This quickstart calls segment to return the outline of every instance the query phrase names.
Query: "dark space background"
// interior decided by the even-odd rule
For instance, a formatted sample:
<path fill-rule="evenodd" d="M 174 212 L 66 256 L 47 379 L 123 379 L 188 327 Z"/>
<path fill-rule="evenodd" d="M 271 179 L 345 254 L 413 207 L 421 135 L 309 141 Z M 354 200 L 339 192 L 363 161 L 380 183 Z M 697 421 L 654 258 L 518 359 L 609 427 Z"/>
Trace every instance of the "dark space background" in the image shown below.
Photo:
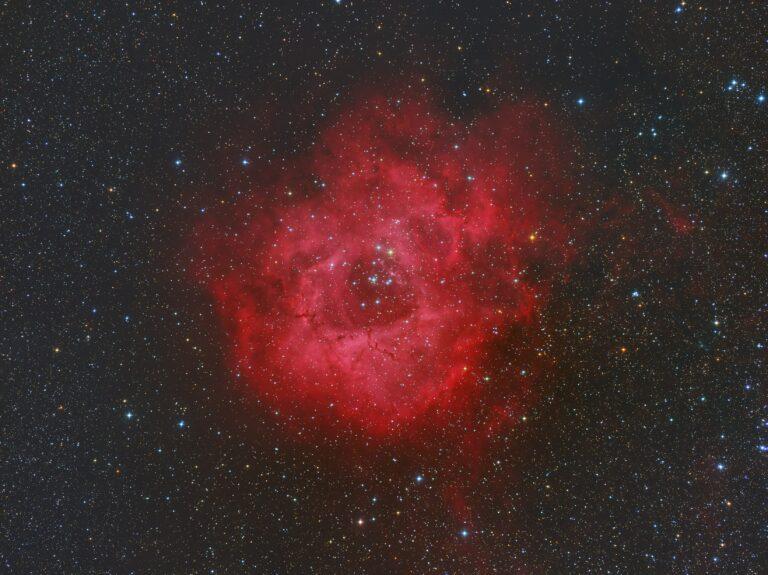
<path fill-rule="evenodd" d="M 4 2 L 0 8 L 0 408 L 0 571 L 7 573 L 628 573 L 768 573 L 768 404 L 766 400 L 768 65 L 768 5 L 762 2 L 352 1 L 219 3 L 201 2 L 52 3 Z M 288 162 L 312 142 L 323 122 L 356 86 L 383 81 L 402 72 L 425 76 L 457 117 L 526 98 L 548 103 L 573 149 L 572 177 L 590 214 L 607 214 L 592 234 L 572 279 L 557 295 L 549 313 L 558 366 L 541 383 L 544 394 L 521 425 L 495 443 L 469 495 L 476 520 L 469 531 L 457 522 L 441 492 L 441 465 L 413 456 L 399 458 L 394 446 L 350 464 L 343 446 L 295 443 L 232 385 L 211 300 L 186 278 L 185 238 L 205 211 L 258 190 L 259 170 Z"/>

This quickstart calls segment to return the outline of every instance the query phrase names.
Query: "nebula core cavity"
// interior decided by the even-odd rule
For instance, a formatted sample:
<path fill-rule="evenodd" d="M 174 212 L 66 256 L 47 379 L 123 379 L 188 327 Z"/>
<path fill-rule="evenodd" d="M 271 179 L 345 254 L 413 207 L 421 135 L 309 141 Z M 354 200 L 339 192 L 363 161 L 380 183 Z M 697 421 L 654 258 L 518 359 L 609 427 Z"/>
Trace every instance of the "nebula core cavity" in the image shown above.
<path fill-rule="evenodd" d="M 522 103 L 469 122 L 457 121 L 427 99 L 400 99 L 368 94 L 361 96 L 320 133 L 307 156 L 295 162 L 295 169 L 277 183 L 251 193 L 227 219 L 208 219 L 195 238 L 202 251 L 197 275 L 212 294 L 229 339 L 229 357 L 234 373 L 269 406 L 295 419 L 358 428 L 373 436 L 388 435 L 420 419 L 437 422 L 471 394 L 482 393 L 491 354 L 506 346 L 533 346 L 531 341 L 509 340 L 510 327 L 535 322 L 567 253 L 566 229 L 556 207 L 569 188 L 561 174 L 568 160 L 540 106 Z M 524 384 L 509 376 L 509 390 Z"/>

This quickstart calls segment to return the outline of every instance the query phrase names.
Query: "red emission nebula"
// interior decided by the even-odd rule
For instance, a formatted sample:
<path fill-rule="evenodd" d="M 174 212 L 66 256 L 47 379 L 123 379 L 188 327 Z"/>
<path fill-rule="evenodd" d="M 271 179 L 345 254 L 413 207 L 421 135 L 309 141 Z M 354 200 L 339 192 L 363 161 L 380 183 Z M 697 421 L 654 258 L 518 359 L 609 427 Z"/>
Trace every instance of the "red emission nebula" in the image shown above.
<path fill-rule="evenodd" d="M 469 419 L 489 428 L 515 412 L 529 382 L 521 357 L 542 355 L 539 319 L 554 284 L 562 280 L 571 242 L 561 207 L 570 191 L 563 173 L 570 161 L 541 105 L 518 104 L 470 121 L 456 120 L 427 97 L 395 98 L 370 93 L 360 95 L 321 131 L 314 145 L 277 182 L 253 191 L 229 214 L 206 220 L 196 231 L 196 275 L 213 297 L 229 342 L 227 348 L 233 374 L 266 405 L 303 428 L 355 430 L 370 438 L 401 436 L 409 430 Z"/>

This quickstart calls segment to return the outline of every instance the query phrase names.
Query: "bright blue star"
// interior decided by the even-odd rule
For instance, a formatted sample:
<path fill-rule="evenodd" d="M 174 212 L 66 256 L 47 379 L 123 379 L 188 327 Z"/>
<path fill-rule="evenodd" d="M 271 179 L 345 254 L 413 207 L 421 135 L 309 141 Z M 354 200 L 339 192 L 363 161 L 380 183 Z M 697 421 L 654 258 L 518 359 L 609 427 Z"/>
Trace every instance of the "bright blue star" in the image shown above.
<path fill-rule="evenodd" d="M 180 420 L 177 424 L 179 428 L 184 428 L 186 424 L 184 420 Z"/>

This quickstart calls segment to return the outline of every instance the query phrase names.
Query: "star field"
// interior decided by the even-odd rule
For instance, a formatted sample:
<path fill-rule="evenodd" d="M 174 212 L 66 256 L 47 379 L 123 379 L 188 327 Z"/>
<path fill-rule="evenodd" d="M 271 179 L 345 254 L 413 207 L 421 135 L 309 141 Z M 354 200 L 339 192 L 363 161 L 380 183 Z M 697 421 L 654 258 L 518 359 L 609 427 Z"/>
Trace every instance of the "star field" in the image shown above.
<path fill-rule="evenodd" d="M 760 2 L 365 2 L 357 0 L 240 4 L 202 1 L 186 3 L 132 2 L 99 6 L 13 3 L 1 7 L 0 174 L 0 407 L 0 571 L 11 573 L 537 574 L 592 573 L 761 574 L 768 570 L 768 404 L 766 400 L 768 44 L 768 11 Z M 370 113 L 343 124 L 362 104 L 361 92 L 392 104 L 391 115 Z M 541 119 L 541 129 L 520 137 L 511 108 Z M 352 185 L 349 174 L 394 166 L 401 171 Z M 450 379 L 453 403 L 417 394 Z M 306 276 L 337 258 L 350 275 Z M 399 322 L 438 316 L 433 330 L 407 331 Z M 430 101 L 418 114 L 401 114 L 401 105 Z M 366 362 L 343 362 L 351 349 L 361 350 Z M 439 217 L 429 201 L 456 204 Z M 241 329 L 229 321 L 247 312 L 252 321 Z M 489 217 L 489 205 L 517 211 Z M 440 249 L 455 246 L 454 268 Z M 414 224 L 399 236 L 393 220 Z M 439 126 L 428 138 L 426 117 Z"/>

